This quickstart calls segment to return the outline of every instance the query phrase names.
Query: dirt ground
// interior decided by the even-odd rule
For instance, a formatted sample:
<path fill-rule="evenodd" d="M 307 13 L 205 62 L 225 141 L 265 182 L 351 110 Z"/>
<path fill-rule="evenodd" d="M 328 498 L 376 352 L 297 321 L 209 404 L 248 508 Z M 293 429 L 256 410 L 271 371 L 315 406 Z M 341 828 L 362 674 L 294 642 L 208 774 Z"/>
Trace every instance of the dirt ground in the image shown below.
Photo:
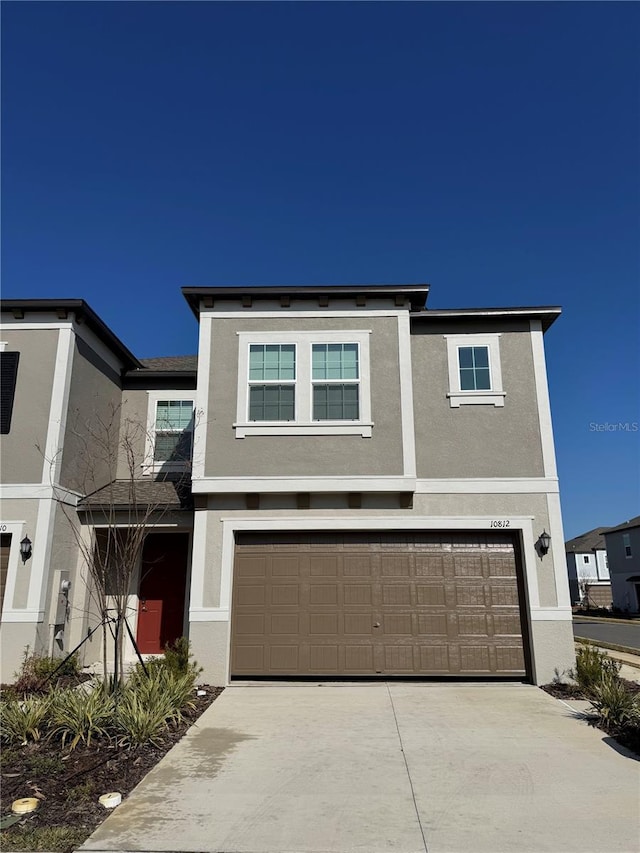
<path fill-rule="evenodd" d="M 100 795 L 118 791 L 124 799 L 222 692 L 223 688 L 205 685 L 198 688 L 207 694 L 193 699 L 195 707 L 184 712 L 184 721 L 167 732 L 161 746 L 146 746 L 133 750 L 124 748 L 107 741 L 92 741 L 90 748 L 79 744 L 75 749 L 61 748 L 59 742 L 44 740 L 24 746 L 4 747 L 0 756 L 2 782 L 0 796 L 1 813 L 3 817 L 11 813 L 11 803 L 18 798 L 34 797 L 41 801 L 37 810 L 0 833 L 1 850 L 38 849 L 31 840 L 27 847 L 22 839 L 41 835 L 49 840 L 57 833 L 33 832 L 60 827 L 75 831 L 68 835 L 74 840 L 70 847 L 62 843 L 57 849 L 67 851 L 79 844 L 78 837 L 86 838 L 110 813 L 97 802 Z"/>

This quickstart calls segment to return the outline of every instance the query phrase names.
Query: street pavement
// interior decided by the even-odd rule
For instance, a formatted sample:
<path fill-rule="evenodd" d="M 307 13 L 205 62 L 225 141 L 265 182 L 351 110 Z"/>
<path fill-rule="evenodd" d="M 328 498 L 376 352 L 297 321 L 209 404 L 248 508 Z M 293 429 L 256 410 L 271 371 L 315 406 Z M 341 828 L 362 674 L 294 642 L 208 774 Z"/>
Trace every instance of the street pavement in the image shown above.
<path fill-rule="evenodd" d="M 619 622 L 585 621 L 581 620 L 574 620 L 573 625 L 574 636 L 580 637 L 597 641 L 613 643 L 640 650 L 640 621 L 633 624 L 627 624 Z"/>
<path fill-rule="evenodd" d="M 81 851 L 142 851 L 152 853 L 451 853 L 634 853 L 640 849 L 639 765 L 637 759 L 577 715 L 576 704 L 556 700 L 534 686 L 514 683 L 404 683 L 234 686 L 227 688 L 186 735 L 84 844 Z"/>

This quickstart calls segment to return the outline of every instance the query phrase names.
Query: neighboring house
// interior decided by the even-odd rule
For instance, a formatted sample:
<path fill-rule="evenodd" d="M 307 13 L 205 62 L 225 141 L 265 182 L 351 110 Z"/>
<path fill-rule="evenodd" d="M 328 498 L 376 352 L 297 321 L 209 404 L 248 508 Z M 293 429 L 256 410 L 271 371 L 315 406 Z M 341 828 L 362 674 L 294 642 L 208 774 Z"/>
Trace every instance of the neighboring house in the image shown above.
<path fill-rule="evenodd" d="M 132 628 L 143 653 L 160 653 L 166 641 L 186 633 L 209 682 L 224 684 L 235 678 L 446 676 L 516 677 L 543 684 L 573 664 L 571 614 L 542 334 L 561 313 L 556 307 L 426 310 L 427 286 L 184 288 L 183 293 L 200 326 L 198 356 L 137 360 L 82 301 L 3 300 L 3 406 L 13 414 L 3 423 L 2 544 L 7 566 L 2 617 L 2 679 L 10 678 L 26 645 L 43 652 L 72 649 L 96 624 L 81 558 L 68 525 L 77 525 L 86 541 L 101 546 L 107 533 L 100 516 L 115 518 L 126 536 L 128 517 L 143 503 L 164 508 L 146 542 L 139 575 L 130 594 Z M 111 483 L 96 471 L 92 489 L 71 488 L 76 442 L 91 442 L 85 429 L 92 415 L 120 405 L 122 422 L 143 424 L 147 437 L 131 447 L 140 477 L 133 507 L 124 466 Z M 99 641 L 83 646 L 85 663 L 100 658 Z M 20 557 L 20 541 L 31 539 L 31 554 Z M 59 592 L 62 580 L 69 580 L 68 601 Z M 76 515 L 59 512 L 61 499 Z"/>
<path fill-rule="evenodd" d="M 606 530 L 605 535 L 611 578 L 613 606 L 618 609 L 635 613 L 640 612 L 640 515 L 626 522 Z"/>
<path fill-rule="evenodd" d="M 610 577 L 604 533 L 609 529 L 600 526 L 566 542 L 565 547 L 571 599 L 572 604 L 580 604 L 592 607 L 610 607 L 612 602 Z"/>

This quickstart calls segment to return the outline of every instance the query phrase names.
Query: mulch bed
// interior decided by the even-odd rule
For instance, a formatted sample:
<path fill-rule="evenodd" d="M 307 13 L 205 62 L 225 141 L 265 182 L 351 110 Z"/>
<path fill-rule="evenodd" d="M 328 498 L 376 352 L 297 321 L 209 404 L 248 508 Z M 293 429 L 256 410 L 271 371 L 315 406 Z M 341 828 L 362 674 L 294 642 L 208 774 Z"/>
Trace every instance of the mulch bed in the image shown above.
<path fill-rule="evenodd" d="M 619 744 L 640 756 L 640 729 L 636 726 L 630 725 L 621 730 L 610 730 L 600 718 L 595 715 L 588 720 L 589 724 L 605 733 L 616 740 Z M 589 700 L 589 697 L 575 684 L 551 683 L 540 688 L 555 698 L 567 700 L 576 699 Z M 640 684 L 626 679 L 619 679 L 624 683 L 629 691 L 636 694 L 640 694 Z"/>
<path fill-rule="evenodd" d="M 8 814 L 13 800 L 25 797 L 37 797 L 40 801 L 39 809 L 0 833 L 1 850 L 23 850 L 19 838 L 26 828 L 67 827 L 82 831 L 87 838 L 109 814 L 98 802 L 98 796 L 115 790 L 125 798 L 142 779 L 183 736 L 189 728 L 222 692 L 223 688 L 200 684 L 198 690 L 206 690 L 206 695 L 193 698 L 195 708 L 184 710 L 184 719 L 181 724 L 167 732 L 161 746 L 146 745 L 135 750 L 123 748 L 106 741 L 92 741 L 90 748 L 79 744 L 74 750 L 62 749 L 59 742 L 44 740 L 24 746 L 4 747 L 0 758 L 2 780 L 0 806 L 2 815 Z"/>

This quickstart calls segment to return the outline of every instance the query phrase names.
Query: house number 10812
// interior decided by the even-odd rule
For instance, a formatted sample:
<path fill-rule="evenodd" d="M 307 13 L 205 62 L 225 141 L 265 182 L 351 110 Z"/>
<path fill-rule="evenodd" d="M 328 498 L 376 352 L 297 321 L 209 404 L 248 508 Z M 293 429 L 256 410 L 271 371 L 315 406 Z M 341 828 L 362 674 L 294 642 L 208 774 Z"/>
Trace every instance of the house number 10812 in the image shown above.
<path fill-rule="evenodd" d="M 510 528 L 510 520 L 491 520 L 490 525 L 491 528 Z"/>

